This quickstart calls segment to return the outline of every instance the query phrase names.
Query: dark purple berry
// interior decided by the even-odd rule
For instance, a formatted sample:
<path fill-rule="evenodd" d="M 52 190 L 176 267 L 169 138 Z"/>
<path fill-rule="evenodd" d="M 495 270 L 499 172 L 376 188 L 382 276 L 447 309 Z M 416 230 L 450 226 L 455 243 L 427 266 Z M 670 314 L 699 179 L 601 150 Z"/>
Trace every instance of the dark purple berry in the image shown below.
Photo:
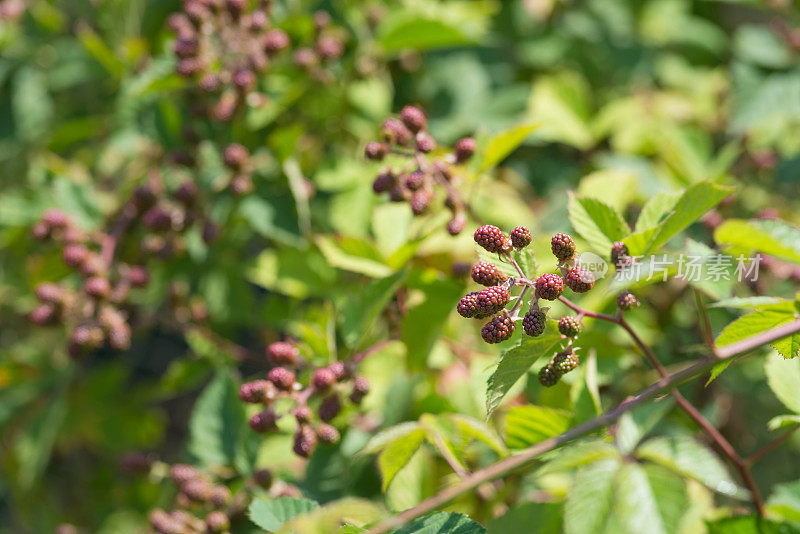
<path fill-rule="evenodd" d="M 559 331 L 562 335 L 575 338 L 583 329 L 582 323 L 576 316 L 566 316 L 559 319 L 558 326 Z"/>
<path fill-rule="evenodd" d="M 232 170 L 241 170 L 248 162 L 250 155 L 248 150 L 242 145 L 234 142 L 226 147 L 223 153 L 223 160 L 225 165 Z"/>
<path fill-rule="evenodd" d="M 541 385 L 545 387 L 551 387 L 555 385 L 559 380 L 560 374 L 555 371 L 550 364 L 548 364 L 541 368 L 538 374 L 538 380 Z"/>
<path fill-rule="evenodd" d="M 579 363 L 579 357 L 570 349 L 558 353 L 554 356 L 549 365 L 553 368 L 554 372 L 558 373 L 559 376 L 571 371 L 578 367 Z"/>
<path fill-rule="evenodd" d="M 479 311 L 477 300 L 478 292 L 471 292 L 461 298 L 457 306 L 457 311 L 462 317 L 469 318 L 475 317 Z"/>
<path fill-rule="evenodd" d="M 257 413 L 252 416 L 249 421 L 249 424 L 252 430 L 258 433 L 264 433 L 276 429 L 277 415 L 273 410 L 268 409 Z"/>
<path fill-rule="evenodd" d="M 583 266 L 577 265 L 568 272 L 564 279 L 564 283 L 573 291 L 577 293 L 583 293 L 592 289 L 595 282 L 595 278 L 593 273 Z"/>
<path fill-rule="evenodd" d="M 473 281 L 481 285 L 488 286 L 495 286 L 500 284 L 505 281 L 508 277 L 501 272 L 495 265 L 487 262 L 478 262 L 472 269 L 471 274 Z"/>
<path fill-rule="evenodd" d="M 293 451 L 299 456 L 303 458 L 309 458 L 315 449 L 317 444 L 317 435 L 311 427 L 307 425 L 300 425 L 296 431 L 294 437 Z"/>
<path fill-rule="evenodd" d="M 476 149 L 476 140 L 470 137 L 466 137 L 459 140 L 454 147 L 454 151 L 457 163 L 462 163 L 472 157 Z"/>
<path fill-rule="evenodd" d="M 514 331 L 515 327 L 514 323 L 507 315 L 503 314 L 492 319 L 482 327 L 481 334 L 483 340 L 489 344 L 499 343 L 510 338 Z"/>
<path fill-rule="evenodd" d="M 551 238 L 551 250 L 555 257 L 562 263 L 571 260 L 574 256 L 576 249 L 574 241 L 572 237 L 563 233 L 558 233 Z"/>
<path fill-rule="evenodd" d="M 530 310 L 523 316 L 523 329 L 526 335 L 535 337 L 540 335 L 544 332 L 546 325 L 546 315 L 540 310 Z"/>
<path fill-rule="evenodd" d="M 418 152 L 427 153 L 432 152 L 436 147 L 436 142 L 427 132 L 421 131 L 416 134 L 416 144 Z"/>
<path fill-rule="evenodd" d="M 500 253 L 509 251 L 512 246 L 511 240 L 503 234 L 503 233 L 498 227 L 491 225 L 485 225 L 478 228 L 474 235 L 475 242 L 489 252 L 494 253 Z"/>
<path fill-rule="evenodd" d="M 535 291 L 537 297 L 547 300 L 555 300 L 562 295 L 564 288 L 564 282 L 559 275 L 552 273 L 545 273 L 538 277 L 535 282 Z"/>
<path fill-rule="evenodd" d="M 485 316 L 491 315 L 500 311 L 507 305 L 510 300 L 510 296 L 507 289 L 501 286 L 491 286 L 480 291 L 477 296 L 477 301 L 478 315 Z"/>
<path fill-rule="evenodd" d="M 378 142 L 371 142 L 366 145 L 365 150 L 365 155 L 367 159 L 379 161 L 383 159 L 387 155 L 388 151 L 388 147 L 386 144 Z"/>
<path fill-rule="evenodd" d="M 615 241 L 612 246 L 610 255 L 611 263 L 618 267 L 621 263 L 621 260 L 629 256 L 628 248 L 625 243 L 620 241 Z"/>
<path fill-rule="evenodd" d="M 320 419 L 324 422 L 329 422 L 337 416 L 341 410 L 341 402 L 339 396 L 334 394 L 324 398 L 319 407 L 318 412 Z"/>

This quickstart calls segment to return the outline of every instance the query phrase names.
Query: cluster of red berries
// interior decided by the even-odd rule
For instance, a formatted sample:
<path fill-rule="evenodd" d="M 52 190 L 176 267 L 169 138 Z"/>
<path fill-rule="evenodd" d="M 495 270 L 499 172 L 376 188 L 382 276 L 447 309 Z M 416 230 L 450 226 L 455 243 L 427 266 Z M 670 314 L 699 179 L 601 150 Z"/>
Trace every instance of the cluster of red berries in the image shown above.
<path fill-rule="evenodd" d="M 256 89 L 258 73 L 262 73 L 277 54 L 290 46 L 289 36 L 281 30 L 270 26 L 271 1 L 265 0 L 250 3 L 246 0 L 183 0 L 183 10 L 168 17 L 168 26 L 177 36 L 172 48 L 178 59 L 176 70 L 180 76 L 195 79 L 200 90 L 207 94 L 218 95 L 218 99 L 212 109 L 212 116 L 218 120 L 229 121 L 251 93 Z"/>
<path fill-rule="evenodd" d="M 446 229 L 452 235 L 458 235 L 467 224 L 467 207 L 458 191 L 460 177 L 455 167 L 464 163 L 472 157 L 476 149 L 476 141 L 470 137 L 459 139 L 452 152 L 431 158 L 432 153 L 441 153 L 436 142 L 427 130 L 427 118 L 423 110 L 417 106 L 407 105 L 401 111 L 398 118 L 392 117 L 385 120 L 382 126 L 382 141 L 369 142 L 365 148 L 365 155 L 369 160 L 381 161 L 394 156 L 403 158 L 409 162 L 398 168 L 388 165 L 377 175 L 373 183 L 375 194 L 387 193 L 392 202 L 408 202 L 415 217 L 426 213 L 437 196 L 437 190 L 441 190 L 445 206 L 453 213 Z"/>
<path fill-rule="evenodd" d="M 610 253 L 611 262 L 617 270 L 623 270 L 633 265 L 634 259 L 629 255 L 629 251 L 625 243 L 618 241 L 613 243 Z M 627 290 L 618 295 L 616 300 L 618 308 L 623 311 L 628 311 L 640 306 L 640 303 L 633 293 Z"/>
<path fill-rule="evenodd" d="M 290 412 L 297 422 L 293 450 L 297 455 L 306 458 L 312 454 L 318 443 L 331 444 L 339 442 L 340 434 L 336 427 L 330 424 L 343 409 L 342 398 L 346 394 L 351 403 L 358 405 L 370 390 L 366 377 L 354 375 L 354 366 L 349 362 L 337 361 L 325 367 L 320 367 L 310 370 L 308 384 L 304 387 L 298 380 L 298 374 L 304 365 L 297 347 L 287 342 L 274 342 L 267 349 L 267 359 L 274 366 L 268 373 L 266 378 L 247 382 L 240 387 L 239 396 L 242 402 L 261 405 L 263 409 L 251 416 L 250 427 L 259 434 L 276 430 L 278 419 Z M 285 398 L 293 401 L 293 408 L 279 413 L 274 405 L 277 398 Z"/>
<path fill-rule="evenodd" d="M 130 346 L 131 331 L 127 306 L 131 289 L 147 286 L 149 277 L 147 269 L 140 265 L 130 265 L 112 262 L 103 257 L 102 250 L 109 236 L 105 234 L 93 235 L 85 232 L 74 223 L 69 215 L 60 210 L 50 208 L 34 226 L 33 233 L 37 239 L 57 242 L 62 246 L 61 255 L 64 263 L 75 271 L 81 281 L 77 287 L 72 288 L 49 282 L 40 283 L 34 290 L 39 303 L 30 313 L 29 318 L 36 325 L 64 324 L 70 329 L 68 352 L 73 358 L 77 358 L 106 344 L 114 350 L 125 350 Z"/>
<path fill-rule="evenodd" d="M 312 42 L 296 48 L 292 56 L 294 64 L 306 70 L 313 79 L 320 82 L 327 82 L 331 80 L 329 69 L 332 62 L 338 59 L 343 55 L 345 50 L 346 34 L 342 29 L 332 25 L 330 15 L 324 11 L 318 11 L 313 14 L 314 32 Z"/>

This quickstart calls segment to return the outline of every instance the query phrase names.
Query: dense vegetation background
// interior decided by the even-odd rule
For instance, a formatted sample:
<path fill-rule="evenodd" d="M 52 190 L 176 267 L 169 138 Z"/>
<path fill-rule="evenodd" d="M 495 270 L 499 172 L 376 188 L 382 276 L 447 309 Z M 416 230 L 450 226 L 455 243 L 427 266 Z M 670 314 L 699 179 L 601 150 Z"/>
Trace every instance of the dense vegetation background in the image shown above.
<path fill-rule="evenodd" d="M 455 307 L 464 293 L 477 290 L 468 273 L 476 260 L 493 261 L 471 238 L 479 224 L 530 228 L 539 272 L 556 272 L 549 238 L 562 231 L 606 261 L 613 241 L 624 241 L 632 254 L 700 257 L 704 276 L 689 282 L 675 268 L 619 284 L 609 274 L 577 300 L 583 309 L 615 315 L 619 291 L 631 288 L 642 305 L 624 316 L 670 375 L 704 359 L 710 334 L 720 348 L 797 319 L 796 294 L 800 273 L 800 6 L 789 0 L 404 0 L 400 1 L 0 0 L 0 529 L 4 532 L 149 532 L 172 510 L 189 510 L 200 522 L 175 513 L 161 532 L 358 532 L 456 484 L 467 476 L 600 415 L 659 379 L 643 348 L 616 325 L 586 316 L 579 340 L 581 365 L 552 388 L 541 387 L 536 375 L 562 341 L 549 323 L 544 342 L 518 332 L 498 346 L 481 341 L 481 323 L 460 318 Z M 800 422 L 800 335 L 795 333 L 728 366 L 726 361 L 680 385 L 681 392 L 720 435 L 707 432 L 666 391 L 579 440 L 463 493 L 402 532 L 562 532 L 800 532 L 800 438 L 791 433 Z M 342 403 L 308 455 L 291 414 L 262 436 L 247 428 L 257 409 L 238 398 L 241 383 L 265 378 L 275 362 L 264 353 L 277 340 L 292 343 L 302 359 L 297 374 L 315 414 L 324 412 L 317 369 L 345 360 L 370 384 L 368 395 L 346 400 L 361 382 L 341 378 Z M 396 153 L 379 163 L 363 157 L 367 143 L 381 139 L 383 122 L 411 103 L 424 109 L 437 156 L 468 135 L 478 141 L 474 156 L 453 166 L 454 186 L 436 185 L 434 199 L 408 195 L 393 202 L 373 191 L 373 180 L 387 165 L 402 169 L 405 159 Z M 736 280 L 736 257 L 764 254 L 757 279 Z M 551 320 L 572 312 L 561 302 L 553 302 Z"/>

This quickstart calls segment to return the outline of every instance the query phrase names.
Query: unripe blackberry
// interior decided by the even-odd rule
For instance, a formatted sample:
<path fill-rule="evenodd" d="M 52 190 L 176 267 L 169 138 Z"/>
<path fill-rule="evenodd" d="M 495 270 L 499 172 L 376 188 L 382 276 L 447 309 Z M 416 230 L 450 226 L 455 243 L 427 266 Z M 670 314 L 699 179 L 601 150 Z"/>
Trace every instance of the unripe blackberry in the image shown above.
<path fill-rule="evenodd" d="M 617 241 L 613 243 L 610 254 L 611 263 L 616 266 L 620 265 L 622 259 L 630 255 L 627 247 L 625 243 L 620 241 Z"/>
<path fill-rule="evenodd" d="M 233 84 L 240 90 L 244 90 L 252 88 L 256 83 L 256 77 L 252 70 L 245 68 L 243 68 L 236 71 L 232 79 Z"/>
<path fill-rule="evenodd" d="M 455 236 L 459 235 L 464 229 L 467 223 L 467 216 L 462 212 L 457 212 L 453 217 L 447 224 L 447 230 L 450 235 Z"/>
<path fill-rule="evenodd" d="M 275 412 L 271 408 L 257 413 L 252 416 L 249 421 L 249 424 L 252 430 L 258 433 L 264 433 L 276 429 L 276 423 L 278 418 Z"/>
<path fill-rule="evenodd" d="M 198 469 L 188 464 L 175 464 L 170 467 L 170 477 L 176 485 L 180 486 L 191 480 L 202 476 Z"/>
<path fill-rule="evenodd" d="M 391 202 L 404 202 L 410 198 L 410 192 L 402 186 L 398 184 L 393 187 L 389 190 L 389 198 Z"/>
<path fill-rule="evenodd" d="M 505 281 L 508 277 L 501 272 L 495 265 L 487 262 L 478 262 L 472 269 L 471 274 L 473 281 L 481 285 L 488 286 L 495 286 L 500 284 Z"/>
<path fill-rule="evenodd" d="M 57 316 L 57 308 L 52 304 L 46 302 L 35 307 L 29 314 L 29 320 L 36 325 L 43 326 L 54 323 Z"/>
<path fill-rule="evenodd" d="M 334 394 L 323 399 L 323 400 L 318 409 L 318 415 L 323 422 L 329 422 L 335 418 L 341 411 L 341 402 L 339 396 Z"/>
<path fill-rule="evenodd" d="M 338 430 L 334 427 L 330 425 L 326 424 L 321 424 L 316 427 L 316 432 L 320 442 L 327 444 L 334 444 L 340 441 L 340 434 Z"/>
<path fill-rule="evenodd" d="M 286 342 L 274 342 L 267 347 L 267 359 L 273 364 L 279 366 L 293 366 L 297 364 L 299 359 L 299 350 L 291 344 Z"/>
<path fill-rule="evenodd" d="M 71 267 L 79 267 L 90 256 L 90 251 L 85 246 L 78 244 L 67 244 L 62 251 L 62 258 L 65 264 Z"/>
<path fill-rule="evenodd" d="M 327 391 L 336 381 L 336 376 L 329 368 L 320 368 L 315 370 L 312 376 L 312 383 L 315 389 L 322 392 Z"/>
<path fill-rule="evenodd" d="M 519 226 L 513 229 L 510 235 L 512 243 L 515 248 L 520 249 L 527 247 L 532 241 L 532 236 L 530 232 L 525 226 Z"/>
<path fill-rule="evenodd" d="M 480 291 L 477 296 L 477 301 L 478 315 L 488 316 L 498 312 L 506 306 L 510 300 L 510 296 L 506 288 L 499 286 L 491 286 Z"/>
<path fill-rule="evenodd" d="M 147 268 L 143 266 L 130 266 L 125 274 L 128 282 L 131 286 L 139 288 L 147 285 L 149 281 L 149 274 Z"/>
<path fill-rule="evenodd" d="M 134 190 L 132 199 L 134 204 L 139 212 L 139 213 L 143 213 L 154 205 L 157 199 L 157 195 L 149 185 L 143 185 L 138 187 Z"/>
<path fill-rule="evenodd" d="M 388 147 L 385 143 L 375 142 L 371 142 L 366 145 L 365 150 L 365 155 L 367 159 L 374 160 L 378 161 L 383 160 L 388 152 Z"/>
<path fill-rule="evenodd" d="M 245 166 L 249 159 L 249 152 L 243 145 L 236 143 L 232 143 L 225 148 L 223 154 L 223 160 L 225 165 L 232 170 L 240 170 Z"/>
<path fill-rule="evenodd" d="M 177 38 L 173 45 L 173 51 L 177 57 L 183 59 L 197 55 L 199 47 L 199 41 L 195 38 L 188 37 L 186 38 Z"/>
<path fill-rule="evenodd" d="M 353 385 L 353 389 L 349 397 L 351 401 L 355 404 L 360 404 L 363 398 L 369 393 L 370 389 L 369 381 L 366 377 L 359 375 L 354 378 Z"/>
<path fill-rule="evenodd" d="M 108 335 L 108 341 L 111 349 L 120 351 L 129 349 L 131 344 L 131 330 L 129 325 L 123 322 L 112 326 L 109 330 Z"/>
<path fill-rule="evenodd" d="M 640 306 L 640 302 L 632 292 L 626 290 L 621 293 L 617 298 L 617 304 L 619 308 L 624 311 L 628 311 L 632 309 Z"/>
<path fill-rule="evenodd" d="M 219 235 L 220 229 L 218 225 L 211 221 L 205 221 L 203 226 L 202 233 L 202 239 L 206 244 L 210 244 L 214 242 Z"/>
<path fill-rule="evenodd" d="M 207 73 L 200 78 L 198 82 L 198 87 L 203 91 L 207 93 L 213 93 L 219 90 L 222 83 L 219 76 L 214 73 Z"/>
<path fill-rule="evenodd" d="M 37 297 L 42 303 L 57 304 L 62 303 L 64 298 L 64 290 L 59 286 L 49 282 L 44 282 L 36 285 L 35 292 Z"/>
<path fill-rule="evenodd" d="M 198 58 L 190 57 L 179 60 L 177 64 L 176 69 L 177 74 L 184 78 L 188 78 L 192 77 L 200 71 L 202 66 Z"/>
<path fill-rule="evenodd" d="M 50 229 L 45 223 L 40 221 L 34 224 L 32 228 L 32 236 L 36 239 L 41 241 L 47 239 L 50 235 Z"/>
<path fill-rule="evenodd" d="M 94 276 L 87 279 L 84 285 L 84 291 L 89 295 L 95 298 L 107 298 L 111 291 L 111 285 L 107 278 Z"/>
<path fill-rule="evenodd" d="M 413 135 L 409 129 L 400 121 L 394 118 L 390 118 L 385 120 L 382 126 L 382 133 L 384 138 L 387 142 L 394 143 L 403 146 L 409 146 L 413 140 Z"/>
<path fill-rule="evenodd" d="M 278 29 L 274 29 L 266 32 L 264 39 L 264 49 L 269 55 L 283 50 L 290 46 L 290 41 L 288 35 L 283 31 Z"/>
<path fill-rule="evenodd" d="M 53 208 L 45 211 L 41 219 L 50 229 L 64 229 L 70 225 L 71 225 L 71 219 L 69 215 L 61 209 Z"/>
<path fill-rule="evenodd" d="M 418 216 L 424 214 L 429 209 L 432 198 L 432 193 L 427 190 L 420 190 L 413 193 L 410 202 L 413 215 Z"/>
<path fill-rule="evenodd" d="M 87 277 L 98 276 L 105 274 L 107 267 L 105 262 L 99 254 L 89 253 L 80 266 L 80 269 L 83 275 Z"/>
<path fill-rule="evenodd" d="M 221 508 L 228 505 L 231 499 L 231 492 L 226 486 L 222 485 L 218 485 L 211 488 L 209 500 L 212 505 L 217 508 Z"/>
<path fill-rule="evenodd" d="M 583 293 L 588 291 L 593 288 L 595 281 L 594 274 L 586 268 L 580 265 L 575 265 L 567 274 L 564 279 L 564 283 L 573 291 L 577 293 Z"/>
<path fill-rule="evenodd" d="M 553 368 L 554 371 L 560 375 L 562 375 L 571 371 L 578 367 L 579 363 L 579 357 L 570 349 L 558 353 L 554 356 L 549 365 Z"/>
<path fill-rule="evenodd" d="M 477 146 L 475 139 L 470 137 L 466 137 L 459 140 L 455 145 L 454 150 L 456 161 L 458 163 L 462 163 L 471 158 L 475 151 Z"/>
<path fill-rule="evenodd" d="M 335 376 L 337 381 L 340 381 L 348 378 L 351 376 L 351 372 L 345 362 L 340 361 L 336 361 L 331 363 L 328 367 Z"/>
<path fill-rule="evenodd" d="M 338 58 L 342 56 L 344 52 L 344 43 L 339 38 L 332 36 L 323 36 L 318 41 L 315 48 L 318 55 L 322 60 L 330 60 Z"/>
<path fill-rule="evenodd" d="M 239 397 L 242 402 L 255 404 L 263 402 L 266 398 L 267 388 L 267 384 L 272 384 L 264 380 L 256 380 L 250 382 L 244 383 L 241 385 L 238 393 Z"/>
<path fill-rule="evenodd" d="M 317 62 L 317 56 L 315 52 L 311 49 L 306 47 L 302 47 L 295 50 L 292 57 L 293 62 L 299 67 L 304 68 L 309 68 Z"/>
<path fill-rule="evenodd" d="M 197 198 L 198 190 L 196 183 L 192 179 L 188 179 L 183 181 L 176 190 L 174 194 L 175 199 L 187 206 L 192 205 Z"/>
<path fill-rule="evenodd" d="M 206 516 L 205 521 L 206 526 L 209 532 L 214 533 L 221 533 L 227 531 L 230 527 L 230 521 L 227 515 L 221 511 L 212 511 Z"/>
<path fill-rule="evenodd" d="M 555 300 L 562 295 L 564 288 L 564 282 L 557 274 L 551 273 L 544 273 L 535 280 L 535 291 L 537 296 L 546 300 Z"/>
<path fill-rule="evenodd" d="M 476 316 L 479 312 L 477 300 L 478 292 L 471 292 L 461 298 L 457 306 L 457 311 L 463 318 L 471 318 Z"/>
<path fill-rule="evenodd" d="M 160 534 L 180 534 L 184 532 L 184 526 L 179 522 L 174 519 L 164 511 L 160 509 L 156 509 L 151 512 L 149 516 L 149 522 L 154 531 Z"/>
<path fill-rule="evenodd" d="M 551 238 L 551 250 L 555 257 L 562 263 L 571 260 L 574 256 L 576 250 L 575 243 L 572 237 L 563 233 L 558 233 Z"/>
<path fill-rule="evenodd" d="M 478 228 L 474 235 L 475 242 L 489 252 L 496 253 L 507 252 L 512 246 L 510 239 L 504 235 L 502 231 L 498 227 L 491 225 L 485 225 Z"/>
<path fill-rule="evenodd" d="M 413 191 L 417 191 L 425 185 L 426 179 L 426 175 L 421 171 L 417 170 L 405 176 L 403 182 L 405 187 L 409 190 Z"/>
<path fill-rule="evenodd" d="M 307 425 L 300 425 L 296 431 L 294 437 L 293 451 L 299 456 L 303 458 L 309 458 L 315 449 L 317 444 L 317 435 L 311 427 Z"/>
<path fill-rule="evenodd" d="M 192 502 L 199 503 L 203 503 L 208 501 L 211 492 L 211 488 L 207 481 L 206 481 L 201 478 L 195 478 L 181 485 L 181 492 L 189 498 Z"/>
<path fill-rule="evenodd" d="M 253 478 L 257 485 L 263 489 L 269 489 L 272 484 L 273 480 L 273 475 L 269 469 L 257 469 L 253 474 Z"/>
<path fill-rule="evenodd" d="M 400 112 L 399 116 L 404 125 L 410 130 L 415 133 L 426 128 L 427 124 L 427 117 L 420 107 L 410 105 L 406 105 Z"/>
<path fill-rule="evenodd" d="M 373 182 L 373 191 L 378 194 L 388 191 L 396 185 L 397 181 L 395 176 L 390 172 L 385 172 L 377 175 Z"/>
<path fill-rule="evenodd" d="M 529 310 L 523 317 L 523 329 L 526 335 L 535 337 L 540 335 L 544 332 L 546 325 L 546 316 L 541 310 Z"/>
<path fill-rule="evenodd" d="M 433 151 L 437 147 L 435 140 L 426 132 L 421 131 L 416 134 L 416 146 L 418 151 L 424 153 L 428 153 Z"/>
<path fill-rule="evenodd" d="M 481 332 L 482 339 L 486 342 L 492 344 L 499 343 L 508 339 L 511 337 L 514 331 L 515 327 L 514 323 L 507 315 L 503 314 L 493 318 L 482 327 Z"/>
<path fill-rule="evenodd" d="M 171 228 L 172 224 L 172 219 L 169 213 L 160 206 L 156 205 L 149 209 L 144 215 L 142 219 L 143 224 L 148 228 L 156 232 L 165 231 Z"/>
<path fill-rule="evenodd" d="M 306 423 L 310 422 L 313 418 L 313 411 L 307 405 L 303 405 L 298 407 L 294 409 L 293 414 L 299 424 Z"/>
<path fill-rule="evenodd" d="M 295 374 L 283 367 L 276 367 L 269 371 L 268 375 L 268 379 L 277 389 L 285 391 L 289 391 L 293 388 L 295 381 Z"/>
<path fill-rule="evenodd" d="M 566 316 L 559 319 L 558 326 L 559 331 L 562 335 L 575 338 L 582 330 L 582 322 L 576 316 Z"/>
<path fill-rule="evenodd" d="M 253 191 L 253 184 L 252 180 L 250 176 L 245 174 L 234 176 L 230 184 L 230 189 L 233 194 L 237 196 L 243 196 L 247 195 Z"/>
<path fill-rule="evenodd" d="M 538 380 L 541 385 L 545 387 L 551 387 L 557 384 L 561 375 L 553 369 L 550 364 L 548 364 L 541 368 L 538 374 Z"/>

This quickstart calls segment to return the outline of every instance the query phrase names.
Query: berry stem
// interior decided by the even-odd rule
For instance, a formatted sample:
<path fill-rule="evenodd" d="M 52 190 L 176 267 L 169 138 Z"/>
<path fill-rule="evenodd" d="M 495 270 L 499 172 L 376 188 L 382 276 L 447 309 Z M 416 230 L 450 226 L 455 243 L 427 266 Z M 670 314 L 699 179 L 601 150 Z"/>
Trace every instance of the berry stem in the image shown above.
<path fill-rule="evenodd" d="M 521 309 L 521 306 L 524 301 L 526 294 L 531 286 L 525 285 L 510 312 L 510 317 L 512 321 L 516 321 L 519 317 Z"/>
<path fill-rule="evenodd" d="M 744 460 L 747 466 L 752 466 L 757 461 L 788 439 L 800 428 L 800 424 L 796 424 L 780 436 L 776 438 Z"/>

